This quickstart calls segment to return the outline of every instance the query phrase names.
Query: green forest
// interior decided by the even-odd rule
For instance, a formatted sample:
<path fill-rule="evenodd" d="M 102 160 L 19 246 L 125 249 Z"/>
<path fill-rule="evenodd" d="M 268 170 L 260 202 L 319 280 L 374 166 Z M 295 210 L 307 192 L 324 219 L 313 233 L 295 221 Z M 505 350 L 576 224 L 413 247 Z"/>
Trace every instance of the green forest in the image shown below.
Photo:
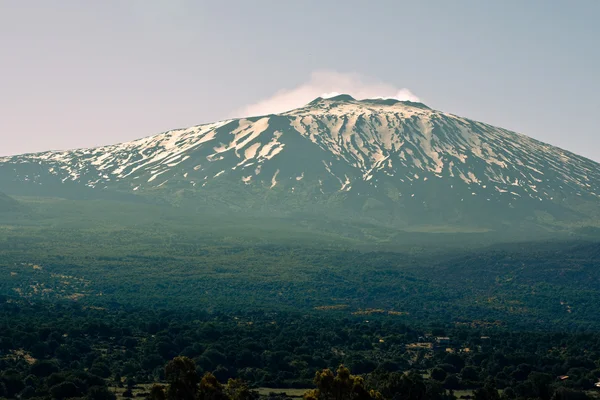
<path fill-rule="evenodd" d="M 248 399 L 260 396 L 260 388 L 279 388 L 263 397 L 287 398 L 286 392 L 304 392 L 305 399 L 448 399 L 463 398 L 486 399 L 584 399 L 595 396 L 596 383 L 600 380 L 600 337 L 594 333 L 537 332 L 514 330 L 491 324 L 407 324 L 398 319 L 380 315 L 357 315 L 342 318 L 304 313 L 273 312 L 233 313 L 184 312 L 135 309 L 106 309 L 69 302 L 48 303 L 3 296 L 0 300 L 0 397 L 30 399 L 65 399 L 69 398 L 112 399 L 116 397 L 143 397 L 155 399 Z"/>
<path fill-rule="evenodd" d="M 575 235 L 499 241 L 496 233 L 389 232 L 366 223 L 351 236 L 342 236 L 347 227 L 298 217 L 239 220 L 231 216 L 200 214 L 184 215 L 172 209 L 140 205 L 48 200 L 20 200 L 20 211 L 0 214 L 0 399 L 109 399 L 120 398 L 244 400 L 260 397 L 277 400 L 299 397 L 322 400 L 379 399 L 451 400 L 455 399 L 584 399 L 596 397 L 600 375 L 600 309 L 600 247 L 596 230 Z"/>

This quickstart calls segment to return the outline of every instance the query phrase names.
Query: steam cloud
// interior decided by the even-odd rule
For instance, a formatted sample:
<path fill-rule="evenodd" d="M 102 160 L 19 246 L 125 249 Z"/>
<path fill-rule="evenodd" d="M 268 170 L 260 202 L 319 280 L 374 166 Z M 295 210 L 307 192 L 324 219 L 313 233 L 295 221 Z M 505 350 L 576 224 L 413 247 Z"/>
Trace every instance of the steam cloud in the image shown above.
<path fill-rule="evenodd" d="M 325 70 L 313 72 L 308 82 L 302 84 L 292 89 L 281 90 L 268 98 L 242 108 L 235 113 L 237 117 L 256 116 L 284 112 L 304 105 L 318 97 L 331 97 L 341 94 L 348 94 L 357 99 L 375 98 L 394 99 L 405 101 L 421 101 L 409 89 L 396 87 L 387 83 L 375 82 L 364 76 L 356 73 L 343 73 Z"/>

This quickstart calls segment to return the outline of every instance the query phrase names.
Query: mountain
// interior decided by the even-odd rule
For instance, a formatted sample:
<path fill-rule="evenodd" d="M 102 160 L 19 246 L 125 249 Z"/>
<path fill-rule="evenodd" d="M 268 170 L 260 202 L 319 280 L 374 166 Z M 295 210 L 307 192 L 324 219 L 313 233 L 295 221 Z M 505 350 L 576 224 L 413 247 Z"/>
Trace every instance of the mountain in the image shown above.
<path fill-rule="evenodd" d="M 206 209 L 225 210 L 242 215 L 300 215 L 325 216 L 345 221 L 363 221 L 406 230 L 444 231 L 521 230 L 561 230 L 600 225 L 600 164 L 585 158 L 514 132 L 432 109 L 421 103 L 383 99 L 356 100 L 347 94 L 331 98 L 318 98 L 303 107 L 280 114 L 229 120 L 170 131 L 131 142 L 89 149 L 54 151 L 0 158 L 0 187 L 9 194 L 87 198 L 115 198 L 136 201 L 161 201 L 184 207 L 202 206 Z"/>

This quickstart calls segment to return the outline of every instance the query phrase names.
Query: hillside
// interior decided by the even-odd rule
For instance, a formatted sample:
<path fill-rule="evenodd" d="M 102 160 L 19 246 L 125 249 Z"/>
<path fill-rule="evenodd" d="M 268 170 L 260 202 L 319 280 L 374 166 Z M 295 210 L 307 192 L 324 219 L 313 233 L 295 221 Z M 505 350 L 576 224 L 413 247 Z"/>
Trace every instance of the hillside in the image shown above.
<path fill-rule="evenodd" d="M 18 210 L 20 206 L 18 202 L 12 198 L 3 193 L 0 192 L 0 212 L 6 212 Z"/>
<path fill-rule="evenodd" d="M 349 237 L 345 242 L 336 237 L 298 227 L 292 230 L 288 221 L 267 226 L 259 220 L 237 226 L 234 219 L 185 220 L 184 216 L 164 215 L 173 222 L 171 226 L 159 225 L 152 218 L 140 223 L 142 214 L 161 211 L 144 207 L 139 215 L 132 212 L 138 205 L 122 206 L 122 225 L 116 225 L 109 219 L 78 217 L 50 219 L 43 224 L 0 226 L 0 275 L 5 277 L 0 283 L 0 294 L 56 301 L 72 300 L 88 306 L 103 307 L 135 306 L 143 308 L 186 309 L 230 312 L 258 310 L 350 315 L 368 309 L 398 312 L 402 319 L 413 321 L 497 321 L 516 326 L 570 327 L 596 326 L 600 314 L 595 306 L 600 300 L 599 242 L 554 241 L 460 248 L 459 241 L 471 244 L 476 241 L 468 235 L 452 234 L 456 241 L 453 247 L 441 246 L 444 239 L 433 235 L 417 238 L 406 235 L 387 247 L 395 251 L 384 251 L 371 244 L 371 250 L 356 251 L 364 241 Z M 74 210 L 73 204 L 65 204 L 65 210 Z"/>
<path fill-rule="evenodd" d="M 417 231 L 568 230 L 588 225 L 597 226 L 600 217 L 600 164 L 514 132 L 431 109 L 423 104 L 390 100 L 356 100 L 346 94 L 328 99 L 318 98 L 304 107 L 281 114 L 232 120 L 175 130 L 131 142 L 91 149 L 23 155 L 0 159 L 0 185 L 10 194 L 91 199 L 115 199 L 139 202 L 156 202 L 194 209 L 200 206 L 207 212 L 219 210 L 244 216 L 277 215 L 286 216 L 297 215 L 324 216 L 345 221 L 374 223 L 389 228 Z"/>

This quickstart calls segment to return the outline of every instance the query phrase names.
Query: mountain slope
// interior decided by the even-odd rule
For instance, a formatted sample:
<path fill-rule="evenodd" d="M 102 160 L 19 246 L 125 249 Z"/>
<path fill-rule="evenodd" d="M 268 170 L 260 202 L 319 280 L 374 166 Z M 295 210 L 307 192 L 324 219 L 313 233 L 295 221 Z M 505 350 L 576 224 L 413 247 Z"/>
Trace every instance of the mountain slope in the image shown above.
<path fill-rule="evenodd" d="M 5 194 L 0 192 L 0 212 L 4 212 L 13 211 L 19 209 L 19 203 L 15 200 Z"/>
<path fill-rule="evenodd" d="M 266 212 L 325 214 L 346 219 L 367 220 L 405 229 L 444 229 L 448 227 L 466 227 L 471 229 L 536 228 L 550 229 L 597 224 L 600 214 L 600 164 L 516 133 L 428 108 L 424 104 L 389 100 L 356 100 L 346 95 L 326 99 L 318 98 L 304 107 L 281 114 L 225 121 L 172 131 L 127 143 L 90 149 L 24 155 L 0 159 L 0 187 L 9 193 L 44 195 L 71 195 L 92 197 L 103 195 L 161 198 L 180 204 L 203 204 L 251 213 Z"/>

